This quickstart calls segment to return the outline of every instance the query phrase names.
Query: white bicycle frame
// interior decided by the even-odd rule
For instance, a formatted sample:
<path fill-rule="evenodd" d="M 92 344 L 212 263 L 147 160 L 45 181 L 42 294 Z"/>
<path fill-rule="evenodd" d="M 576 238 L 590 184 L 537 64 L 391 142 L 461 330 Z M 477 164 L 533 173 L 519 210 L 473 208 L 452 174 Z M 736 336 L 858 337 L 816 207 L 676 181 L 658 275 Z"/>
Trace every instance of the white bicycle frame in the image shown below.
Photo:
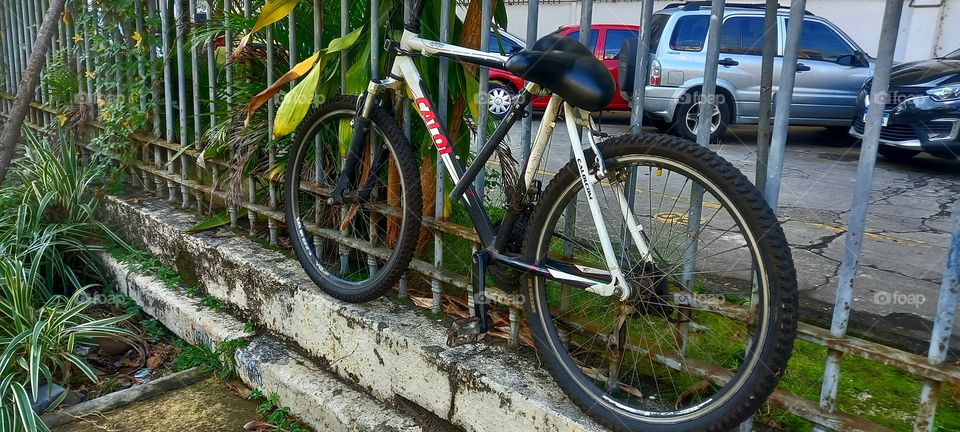
<path fill-rule="evenodd" d="M 558 280 L 576 281 L 587 286 L 586 290 L 604 296 L 618 295 L 625 300 L 632 294 L 618 262 L 596 194 L 595 185 L 608 175 L 592 132 L 585 135 L 595 158 L 588 162 L 581 139 L 580 127 L 585 127 L 590 132 L 596 128 L 589 114 L 566 103 L 554 93 L 548 103 L 532 146 L 523 176 L 525 185 L 532 184 L 555 128 L 561 108 L 589 208 L 601 245 L 607 267 L 606 271 L 577 266 L 580 274 L 607 275 L 610 282 L 602 282 L 547 266 L 548 275 Z M 454 183 L 460 182 L 465 170 L 456 155 L 439 119 L 432 107 L 415 63 L 409 55 L 397 55 L 387 79 L 371 81 L 362 115 L 367 118 L 378 94 L 385 89 L 400 91 L 406 88 L 416 109 L 433 139 L 441 160 Z M 495 67 L 504 65 L 509 57 L 419 38 L 418 34 L 405 29 L 399 44 L 400 52 L 442 57 Z M 645 261 L 652 261 L 652 256 L 641 226 L 636 220 L 619 181 L 609 181 L 633 244 Z M 489 227 L 489 220 L 474 190 L 469 188 L 463 200 L 472 215 L 483 214 Z M 486 244 L 490 234 L 483 231 L 482 223 L 475 223 L 481 238 Z M 536 90 L 536 84 L 528 83 L 527 90 Z M 596 166 L 595 172 L 591 172 L 591 163 Z M 530 267 L 520 263 L 517 267 Z"/>

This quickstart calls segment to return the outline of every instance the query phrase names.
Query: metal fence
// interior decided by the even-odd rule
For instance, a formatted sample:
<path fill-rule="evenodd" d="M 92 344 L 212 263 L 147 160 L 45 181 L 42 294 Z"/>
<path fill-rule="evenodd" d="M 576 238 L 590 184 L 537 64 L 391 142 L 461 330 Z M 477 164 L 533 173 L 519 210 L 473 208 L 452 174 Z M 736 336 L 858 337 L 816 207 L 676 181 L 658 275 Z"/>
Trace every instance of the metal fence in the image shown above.
<path fill-rule="evenodd" d="M 129 105 L 147 118 L 140 130 L 128 135 L 135 155 L 125 163 L 147 191 L 166 198 L 171 204 L 203 212 L 226 206 L 233 229 L 245 224 L 251 235 L 264 236 L 276 246 L 283 218 L 278 180 L 263 169 L 252 174 L 230 157 L 205 159 L 195 145 L 229 109 L 247 103 L 235 97 L 235 72 L 231 63 L 220 64 L 215 44 L 186 44 L 185 35 L 203 19 L 222 18 L 227 25 L 232 16 L 257 14 L 257 6 L 249 0 L 225 0 L 215 3 L 204 0 L 147 0 L 134 2 L 136 16 L 108 16 L 97 0 L 74 0 L 64 15 L 47 62 L 54 61 L 55 52 L 68 52 L 66 62 L 77 65 L 80 112 L 73 115 L 91 128 L 84 139 L 94 139 L 105 130 L 111 113 L 104 109 L 113 84 L 143 87 Z M 958 214 L 947 260 L 928 356 L 922 356 L 847 335 L 858 259 L 861 252 L 885 98 L 887 93 L 903 0 L 886 0 L 877 63 L 861 152 L 831 328 L 827 329 L 800 323 L 799 338 L 828 348 L 820 400 L 809 400 L 781 389 L 774 393 L 769 403 L 811 421 L 817 429 L 884 430 L 881 426 L 835 409 L 842 355 L 852 355 L 889 365 L 924 380 L 914 430 L 931 432 L 941 384 L 960 383 L 960 367 L 945 363 L 960 289 L 960 218 Z M 790 25 L 771 125 L 770 118 L 775 44 L 764 46 L 761 117 L 758 139 L 757 182 L 773 209 L 777 207 L 802 25 Z M 6 0 L 0 7 L 0 31 L 5 92 L 0 99 L 3 110 L 8 113 L 49 0 Z M 439 313 L 444 286 L 470 291 L 469 276 L 445 270 L 443 253 L 446 235 L 479 244 L 471 229 L 444 220 L 443 164 L 437 164 L 436 205 L 434 217 L 423 217 L 423 226 L 434 233 L 435 251 L 432 262 L 415 258 L 410 268 L 430 281 L 433 311 Z M 323 44 L 321 0 L 312 0 L 314 16 L 288 16 L 289 42 L 274 41 L 273 25 L 262 31 L 268 81 L 273 82 L 275 62 L 286 60 L 292 66 L 306 55 L 299 51 L 295 30 L 312 27 L 314 50 Z M 716 93 L 720 27 L 726 2 L 712 1 L 702 97 L 711 101 Z M 55 101 L 57 89 L 44 82 L 38 90 L 26 125 L 37 130 L 64 125 L 67 120 Z M 159 43 L 131 70 L 103 68 L 103 64 L 121 64 L 148 34 Z M 517 344 L 519 304 L 503 291 L 492 289 L 489 295 L 509 308 L 510 341 Z M 642 40 L 649 40 L 654 0 L 644 0 L 637 17 Z M 378 22 L 380 0 L 370 0 L 371 47 L 380 47 L 384 35 Z M 448 64 L 441 59 L 438 114 L 447 116 Z M 537 40 L 538 1 L 529 1 L 526 42 Z M 638 44 L 636 82 L 646 82 L 647 43 Z M 643 85 L 632 98 L 631 125 L 642 125 Z M 236 201 L 223 184 L 230 177 L 241 177 L 245 194 Z M 349 0 L 340 0 L 340 36 L 350 32 Z M 590 29 L 594 1 L 582 0 L 581 30 Z M 699 144 L 708 145 L 709 110 L 701 109 Z M 802 24 L 806 0 L 793 0 L 789 21 Z M 530 144 L 532 116 L 522 121 L 523 157 Z M 448 23 L 457 1 L 441 0 L 441 22 Z M 767 0 L 767 29 L 775 25 L 777 0 Z M 491 22 L 493 0 L 481 0 L 482 22 Z M 233 27 L 226 25 L 223 32 L 207 39 L 234 42 Z M 486 94 L 489 82 L 486 68 L 480 69 L 480 94 Z M 277 156 L 275 147 L 267 146 L 267 163 L 273 167 Z M 442 23 L 439 37 L 448 42 L 452 29 Z M 482 27 L 481 48 L 486 48 L 490 26 Z M 477 120 L 481 132 L 487 119 L 484 109 Z M 371 49 L 371 65 L 378 65 L 377 49 Z M 407 278 L 400 281 L 400 295 L 406 295 Z M 268 118 L 272 119 L 276 106 L 270 100 Z M 403 6 L 405 16 L 409 15 L 410 0 Z M 409 132 L 408 110 L 403 123 Z M 749 421 L 741 430 L 752 430 Z M 84 22 L 73 19 L 86 14 Z"/>

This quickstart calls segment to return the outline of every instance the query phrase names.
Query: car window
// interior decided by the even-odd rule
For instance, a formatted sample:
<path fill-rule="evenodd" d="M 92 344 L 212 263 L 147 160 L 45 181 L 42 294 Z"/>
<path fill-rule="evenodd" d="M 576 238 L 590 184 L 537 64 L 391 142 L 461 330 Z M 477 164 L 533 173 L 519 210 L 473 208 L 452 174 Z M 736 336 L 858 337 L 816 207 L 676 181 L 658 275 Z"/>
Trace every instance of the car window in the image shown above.
<path fill-rule="evenodd" d="M 764 33 L 763 18 L 757 17 L 731 17 L 725 21 L 721 30 L 721 37 L 720 50 L 724 53 L 758 55 L 762 55 Z"/>
<path fill-rule="evenodd" d="M 943 57 L 946 59 L 955 60 L 960 60 L 960 49 L 957 50 Z"/>
<path fill-rule="evenodd" d="M 490 38 L 489 45 L 489 52 L 504 54 L 510 54 L 514 52 L 522 50 L 522 46 L 521 46 L 512 40 L 502 34 L 498 36 L 495 32 L 491 32 L 489 38 Z"/>
<path fill-rule="evenodd" d="M 855 54 L 853 48 L 836 32 L 824 23 L 810 20 L 804 21 L 800 44 L 799 59 L 815 60 L 833 62 L 849 62 Z M 787 22 L 789 26 L 789 20 Z"/>
<path fill-rule="evenodd" d="M 595 52 L 596 43 L 598 38 L 599 31 L 596 29 L 591 29 L 588 47 L 591 52 Z M 579 29 L 566 35 L 566 37 L 569 37 L 575 40 L 579 41 Z"/>
<path fill-rule="evenodd" d="M 700 51 L 702 50 L 709 23 L 709 17 L 706 15 L 687 15 L 679 18 L 676 23 L 670 41 L 670 47 L 675 50 L 686 51 Z"/>
<path fill-rule="evenodd" d="M 616 59 L 618 56 L 623 42 L 627 39 L 636 39 L 640 37 L 638 31 L 628 30 L 615 30 L 611 29 L 606 31 L 603 59 Z"/>
<path fill-rule="evenodd" d="M 656 53 L 658 47 L 662 36 L 663 31 L 668 21 L 670 16 L 665 14 L 654 14 L 652 20 L 651 33 L 651 37 L 649 49 L 650 53 Z"/>

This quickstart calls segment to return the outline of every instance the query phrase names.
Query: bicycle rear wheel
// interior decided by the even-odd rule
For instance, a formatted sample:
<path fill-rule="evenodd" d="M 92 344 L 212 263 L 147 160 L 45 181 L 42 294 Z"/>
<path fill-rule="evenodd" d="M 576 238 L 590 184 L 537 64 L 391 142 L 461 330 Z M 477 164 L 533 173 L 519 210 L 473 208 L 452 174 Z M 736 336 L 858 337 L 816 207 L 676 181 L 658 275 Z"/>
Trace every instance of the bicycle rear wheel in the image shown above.
<path fill-rule="evenodd" d="M 308 116 L 298 129 L 290 153 L 287 167 L 285 211 L 289 235 L 298 259 L 308 275 L 321 289 L 336 298 L 350 302 L 363 302 L 377 298 L 396 284 L 409 265 L 417 241 L 422 203 L 418 172 L 409 144 L 395 120 L 381 108 L 374 107 L 371 114 L 371 124 L 356 181 L 349 188 L 355 192 L 342 204 L 329 204 L 328 199 L 340 175 L 342 164 L 353 135 L 352 120 L 356 114 L 357 101 L 356 97 L 342 97 L 319 107 Z"/>
<path fill-rule="evenodd" d="M 532 277 L 527 298 L 527 315 L 542 362 L 573 401 L 608 427 L 618 430 L 671 431 L 704 430 L 729 430 L 749 417 L 772 392 L 786 366 L 795 336 L 798 305 L 795 274 L 789 249 L 776 218 L 754 186 L 733 166 L 707 149 L 681 138 L 643 133 L 611 139 L 600 145 L 609 175 L 594 187 L 619 264 L 634 294 L 628 301 L 599 295 L 540 277 Z M 542 264 L 548 259 L 594 268 L 607 268 L 575 163 L 571 161 L 552 179 L 533 214 L 524 248 L 525 259 Z M 632 212 L 642 227 L 654 260 L 649 264 L 629 241 L 614 189 L 623 185 L 632 171 L 638 180 Z"/>

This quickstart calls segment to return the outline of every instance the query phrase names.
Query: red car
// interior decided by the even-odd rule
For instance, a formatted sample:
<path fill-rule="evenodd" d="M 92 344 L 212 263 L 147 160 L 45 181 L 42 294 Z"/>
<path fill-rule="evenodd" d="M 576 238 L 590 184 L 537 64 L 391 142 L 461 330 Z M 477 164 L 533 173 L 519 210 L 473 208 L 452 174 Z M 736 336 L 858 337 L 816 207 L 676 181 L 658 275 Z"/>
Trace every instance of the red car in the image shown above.
<path fill-rule="evenodd" d="M 609 69 L 616 84 L 617 78 L 618 56 L 622 42 L 627 38 L 639 38 L 639 26 L 622 24 L 593 24 L 591 28 L 589 47 L 594 53 Z M 498 119 L 505 116 L 513 99 L 524 85 L 523 79 L 504 70 L 490 68 L 489 97 L 489 113 Z M 490 52 L 500 52 L 508 54 L 524 49 L 524 44 L 520 38 L 501 30 L 499 40 L 495 32 L 491 32 Z M 628 102 L 621 97 L 619 89 L 606 109 L 621 111 L 630 109 Z M 568 25 L 558 29 L 555 33 L 579 40 L 579 25 Z M 533 106 L 536 110 L 545 108 L 549 98 L 542 97 L 533 99 Z"/>

